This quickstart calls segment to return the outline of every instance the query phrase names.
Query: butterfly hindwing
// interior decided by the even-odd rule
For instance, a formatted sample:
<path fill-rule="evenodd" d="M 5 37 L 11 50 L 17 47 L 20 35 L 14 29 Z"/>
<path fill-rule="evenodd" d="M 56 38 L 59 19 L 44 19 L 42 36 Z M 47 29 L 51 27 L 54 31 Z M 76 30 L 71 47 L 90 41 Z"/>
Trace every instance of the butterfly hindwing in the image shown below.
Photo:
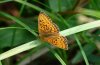
<path fill-rule="evenodd" d="M 60 48 L 68 50 L 66 49 L 68 49 L 67 40 L 65 37 L 61 36 L 49 36 L 51 37 L 44 38 L 44 41 L 48 42 L 55 46 Z"/>

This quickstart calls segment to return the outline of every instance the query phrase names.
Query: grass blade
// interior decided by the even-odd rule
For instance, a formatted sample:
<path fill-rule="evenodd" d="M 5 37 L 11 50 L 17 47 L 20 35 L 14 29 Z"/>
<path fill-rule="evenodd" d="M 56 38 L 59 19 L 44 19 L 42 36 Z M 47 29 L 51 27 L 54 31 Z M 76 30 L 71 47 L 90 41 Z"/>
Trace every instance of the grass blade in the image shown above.
<path fill-rule="evenodd" d="M 8 14 L 4 12 L 0 11 L 0 14 L 8 18 L 9 18 L 22 26 L 27 30 L 31 32 L 33 35 L 38 36 L 34 31 L 33 29 L 32 29 L 28 26 L 15 17 Z"/>
<path fill-rule="evenodd" d="M 22 52 L 36 47 L 40 45 L 40 42 L 38 40 L 34 40 L 34 41 L 29 42 L 25 44 L 21 45 L 10 50 L 1 54 L 0 55 L 0 60 L 2 60 L 9 57 L 17 54 Z"/>
<path fill-rule="evenodd" d="M 100 27 L 100 20 L 98 20 L 88 23 L 76 26 L 69 29 L 64 30 L 60 32 L 61 35 L 66 36 L 70 35 L 83 31 L 94 28 L 99 27 Z"/>
<path fill-rule="evenodd" d="M 88 60 L 84 51 L 78 38 L 75 34 L 74 36 L 75 38 L 79 47 L 82 54 L 85 61 L 86 65 L 90 65 L 89 64 Z"/>

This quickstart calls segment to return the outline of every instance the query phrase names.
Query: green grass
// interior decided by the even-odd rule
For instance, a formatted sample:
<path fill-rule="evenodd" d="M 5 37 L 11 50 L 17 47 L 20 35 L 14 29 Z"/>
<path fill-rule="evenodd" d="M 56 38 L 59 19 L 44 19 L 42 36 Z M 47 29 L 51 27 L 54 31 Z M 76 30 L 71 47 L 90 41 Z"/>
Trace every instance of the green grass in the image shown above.
<path fill-rule="evenodd" d="M 33 42 L 26 43 L 22 45 L 10 50 L 2 54 L 0 54 L 0 60 L 6 59 L 4 59 L 9 57 L 18 54 L 18 53 L 22 52 L 38 46 L 38 45 L 40 45 L 40 42 L 38 42 L 38 40 L 32 41 Z M 85 30 L 87 30 L 92 28 L 99 27 L 100 26 L 100 20 L 98 20 L 94 22 L 90 22 L 91 23 L 83 24 L 83 25 L 79 25 L 80 26 L 73 27 L 60 32 L 62 36 L 63 35 L 63 36 L 68 36 L 68 35 L 71 35 L 81 31 L 80 32 Z M 2 14 L 3 15 L 4 14 L 5 17 L 11 18 L 12 20 L 14 20 L 16 23 L 18 23 L 24 27 L 25 27 L 25 29 L 27 29 L 28 31 L 30 31 L 30 28 L 28 26 L 26 27 L 26 25 L 24 23 L 19 23 L 19 22 L 22 22 L 18 20 L 18 19 L 8 14 L 2 12 L 0 12 L 0 14 Z M 86 60 L 87 59 L 86 56 L 81 46 L 79 41 L 78 38 L 75 36 L 76 39 L 81 50 L 82 53 L 84 58 L 87 64 L 87 65 L 89 65 L 87 60 Z M 54 55 L 56 55 L 57 58 L 59 58 L 59 56 L 57 54 L 54 53 Z M 38 42 L 36 46 L 36 42 Z M 30 32 L 33 33 L 33 31 Z M 2 28 L 0 30 L 2 30 Z M 21 49 L 20 51 L 19 49 Z M 15 53 L 14 51 L 16 51 Z M 77 29 L 79 29 L 77 30 Z M 5 15 L 6 14 L 6 15 Z M 94 24 L 95 24 L 95 25 Z M 13 27 L 14 28 L 14 27 Z M 35 46 L 34 46 L 35 45 Z M 19 51 L 18 50 L 19 50 Z"/>
<path fill-rule="evenodd" d="M 80 48 L 80 50 L 82 54 L 85 61 L 86 65 L 90 65 L 88 61 L 87 57 L 81 45 L 81 43 L 76 35 L 74 36 L 76 41 L 77 41 L 77 43 Z"/>
<path fill-rule="evenodd" d="M 0 30 L 11 29 L 24 29 L 26 28 L 16 27 L 2 27 L 4 28 L 0 28 Z"/>
<path fill-rule="evenodd" d="M 23 11 L 24 11 L 25 5 L 23 3 L 20 9 L 20 17 Z M 24 0 L 26 1 L 28 0 Z"/>
<path fill-rule="evenodd" d="M 0 65 L 2 65 L 1 61 L 0 60 Z"/>
<path fill-rule="evenodd" d="M 17 18 L 10 15 L 3 12 L 0 12 L 0 14 L 6 16 L 8 18 L 13 19 L 11 20 L 16 21 L 16 23 L 20 24 L 22 26 L 27 30 L 31 32 L 33 35 L 38 36 L 34 31 L 34 30 L 30 28 L 30 27 L 23 23 L 18 19 Z"/>
<path fill-rule="evenodd" d="M 63 36 L 68 36 L 75 35 L 73 36 L 76 41 L 78 46 L 79 46 L 80 50 L 78 51 L 80 51 L 82 55 L 86 65 L 89 65 L 89 63 L 86 52 L 85 51 L 82 46 L 82 44 L 80 40 L 80 38 L 75 34 L 77 33 L 88 30 L 98 27 L 100 27 L 100 20 L 98 20 L 88 23 L 72 27 L 69 26 L 72 24 L 66 23 L 69 21 L 65 19 L 60 15 L 58 16 L 49 12 L 48 11 L 37 6 L 33 4 L 29 3 L 25 0 L 24 1 L 20 0 L 15 0 L 15 2 L 19 3 L 23 6 L 20 8 L 20 16 L 21 16 L 24 10 L 25 6 L 27 6 L 33 9 L 34 10 L 39 11 L 37 12 L 43 11 L 47 13 L 48 15 L 54 19 L 58 20 L 56 21 L 61 21 L 61 23 L 65 24 L 67 28 L 68 27 L 70 28 L 60 31 L 60 34 Z M 33 34 L 33 35 L 37 37 L 37 40 L 34 40 L 21 45 L 11 49 L 5 52 L 0 54 L 0 60 L 3 60 L 7 58 L 20 53 L 28 50 L 33 48 L 34 49 L 39 46 L 40 46 L 42 42 L 38 40 L 38 36 L 36 32 L 27 25 L 22 22 L 23 21 L 18 18 L 10 15 L 4 12 L 0 11 L 0 15 L 1 15 L 14 21 L 23 27 L 12 27 L 14 26 L 10 27 L 6 27 L 0 28 L 0 32 L 1 30 L 12 29 L 23 29 L 28 31 Z M 66 61 L 67 54 L 66 55 L 66 51 L 57 50 L 59 51 L 58 52 L 54 50 L 51 48 L 49 48 L 49 49 L 52 53 L 58 60 L 62 65 L 67 65 L 67 63 L 65 63 L 69 61 Z M 100 12 L 95 10 L 86 9 L 84 8 L 80 8 L 79 11 L 80 14 L 82 14 L 97 18 L 100 18 Z M 86 39 L 84 40 L 91 43 L 93 41 L 91 41 L 85 37 L 85 35 L 82 36 Z M 59 0 L 58 5 L 59 5 L 59 9 L 61 12 L 61 4 Z M 9 2 L 10 0 L 8 1 L 0 1 L 0 3 L 2 3 Z M 47 7 L 46 5 L 40 2 L 41 4 Z M 71 3 L 70 4 L 71 6 Z M 65 55 L 62 55 L 63 54 Z"/>
<path fill-rule="evenodd" d="M 13 0 L 7 0 L 3 1 L 0 1 L 0 3 L 4 3 L 12 1 Z"/>

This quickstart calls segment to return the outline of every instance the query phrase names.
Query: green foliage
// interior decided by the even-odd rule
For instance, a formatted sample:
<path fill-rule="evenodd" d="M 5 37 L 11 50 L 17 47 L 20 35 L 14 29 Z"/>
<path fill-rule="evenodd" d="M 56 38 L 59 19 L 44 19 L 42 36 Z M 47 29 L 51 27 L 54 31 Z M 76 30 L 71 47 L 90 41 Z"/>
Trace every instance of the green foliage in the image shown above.
<path fill-rule="evenodd" d="M 100 27 L 100 19 L 99 21 L 100 15 L 100 8 L 99 4 L 100 0 L 94 0 L 86 1 L 82 3 L 83 0 L 82 1 L 74 0 L 43 0 L 45 1 L 39 0 L 4 0 L 0 1 L 0 7 L 2 7 L 2 4 L 10 3 L 14 5 L 11 6 L 14 6 L 16 12 L 17 11 L 19 15 L 20 16 L 16 16 L 10 13 L 14 13 L 13 9 L 8 9 L 12 12 L 6 11 L 1 9 L 0 14 L 0 21 L 1 26 L 0 31 L 0 60 L 2 60 L 7 65 L 6 61 L 8 61 L 6 58 L 10 57 L 9 63 L 10 63 L 14 62 L 11 60 L 13 55 L 17 55 L 18 54 L 20 56 L 22 55 L 17 53 L 19 53 L 24 52 L 23 56 L 22 58 L 16 58 L 21 60 L 17 61 L 15 65 L 18 65 L 26 61 L 26 59 L 31 57 L 32 55 L 35 57 L 32 57 L 35 62 L 32 64 L 39 65 L 43 65 L 52 64 L 49 62 L 51 62 L 55 63 L 56 58 L 57 60 L 57 64 L 55 65 L 82 65 L 80 64 L 89 65 L 91 64 L 96 65 L 100 65 L 100 61 L 99 63 L 100 57 L 99 58 L 100 49 L 99 45 L 100 41 L 100 30 L 96 27 Z M 67 39 L 68 37 L 69 50 L 64 50 L 56 48 L 51 48 L 53 47 L 49 45 L 39 39 L 38 34 L 38 17 L 37 17 L 40 11 L 43 11 L 51 17 L 54 23 L 56 23 L 60 29 L 60 34 L 64 36 L 68 36 Z M 81 16 L 76 14 L 80 14 L 86 16 L 89 23 L 82 24 L 79 23 L 83 23 L 79 20 L 79 16 Z M 3 22 L 8 22 L 12 23 L 7 26 L 6 24 L 6 28 L 3 24 L 1 24 Z M 96 20 L 97 21 L 91 21 L 89 22 L 89 18 Z M 46 62 L 40 62 L 42 61 L 41 58 L 43 55 L 43 60 Z M 27 53 L 26 54 L 24 51 L 29 52 Z M 31 51 L 28 49 L 32 49 Z M 47 54 L 48 56 L 47 58 L 46 56 Z M 12 64 L 11 64 L 9 65 L 14 65 Z M 13 20 L 13 23 L 10 22 L 12 22 Z M 74 41 L 72 42 L 69 41 Z M 51 55 L 53 54 L 54 56 Z M 46 59 L 44 58 L 46 57 Z M 15 58 L 14 60 L 16 60 Z M 37 62 L 36 60 L 37 58 Z M 53 60 L 54 58 L 55 60 Z M 1 62 L 0 63 L 2 65 Z M 82 33 L 79 33 L 80 32 Z M 49 53 L 46 53 L 47 52 Z M 51 59 L 48 59 L 49 58 Z M 42 64 L 43 63 L 45 64 Z"/>

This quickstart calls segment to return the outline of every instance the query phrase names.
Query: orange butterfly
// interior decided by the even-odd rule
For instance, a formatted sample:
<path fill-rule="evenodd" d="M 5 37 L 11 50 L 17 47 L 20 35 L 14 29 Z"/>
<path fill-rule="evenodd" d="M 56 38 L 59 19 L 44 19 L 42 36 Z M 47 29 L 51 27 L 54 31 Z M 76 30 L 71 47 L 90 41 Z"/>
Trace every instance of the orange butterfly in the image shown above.
<path fill-rule="evenodd" d="M 68 48 L 67 39 L 59 34 L 59 30 L 56 24 L 54 24 L 50 18 L 43 12 L 40 12 L 38 19 L 38 25 L 39 35 L 42 40 L 52 44 L 53 45 L 60 48 L 68 50 Z"/>

